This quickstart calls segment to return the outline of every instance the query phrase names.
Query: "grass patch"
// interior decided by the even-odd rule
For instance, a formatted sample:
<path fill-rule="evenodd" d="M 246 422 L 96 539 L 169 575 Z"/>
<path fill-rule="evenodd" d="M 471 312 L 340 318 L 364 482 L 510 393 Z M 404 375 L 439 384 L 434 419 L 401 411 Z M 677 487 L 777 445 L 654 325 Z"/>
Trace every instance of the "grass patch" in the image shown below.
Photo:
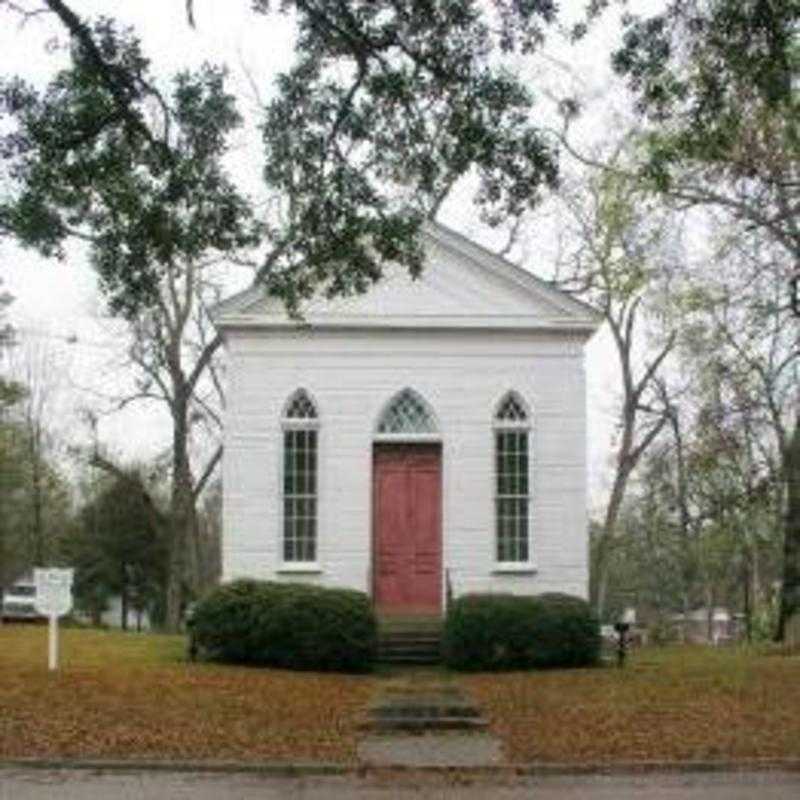
<path fill-rule="evenodd" d="M 800 757 L 800 658 L 765 657 L 749 649 L 676 648 L 647 649 L 633 653 L 625 669 L 610 668 L 483 675 L 462 678 L 464 683 L 488 715 L 494 732 L 503 740 L 507 758 L 513 762 L 543 761 L 562 762 L 645 760 L 746 759 Z"/>
<path fill-rule="evenodd" d="M 346 762 L 355 759 L 356 717 L 375 689 L 372 678 L 190 663 L 184 662 L 185 642 L 184 637 L 73 629 L 61 630 L 61 671 L 51 675 L 47 670 L 47 626 L 4 625 L 0 630 L 0 757 L 53 757 L 217 759 L 251 761 L 277 760 Z"/>
<path fill-rule="evenodd" d="M 355 760 L 358 717 L 375 693 L 381 678 L 186 663 L 184 637 L 71 629 L 61 631 L 61 670 L 52 676 L 46 669 L 47 626 L 3 626 L 0 630 L 0 757 L 161 758 L 257 761 L 276 760 L 346 762 Z M 800 757 L 800 658 L 768 655 L 745 649 L 669 648 L 633 652 L 625 669 L 606 668 L 462 676 L 439 669 L 386 674 L 414 685 L 435 679 L 465 685 L 489 718 L 493 732 L 502 739 L 509 762 L 605 762 L 658 759 L 678 760 Z"/>

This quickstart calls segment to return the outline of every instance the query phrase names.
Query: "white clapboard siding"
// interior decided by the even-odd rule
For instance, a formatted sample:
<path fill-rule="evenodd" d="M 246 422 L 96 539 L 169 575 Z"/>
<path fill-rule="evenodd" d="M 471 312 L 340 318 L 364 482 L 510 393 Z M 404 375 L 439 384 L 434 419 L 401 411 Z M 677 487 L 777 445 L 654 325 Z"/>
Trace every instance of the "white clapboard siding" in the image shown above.
<path fill-rule="evenodd" d="M 342 332 L 237 332 L 228 335 L 231 384 L 227 409 L 224 473 L 224 577 L 275 577 L 280 566 L 281 520 L 281 413 L 288 396 L 300 386 L 308 390 L 319 410 L 319 575 L 302 579 L 366 590 L 370 566 L 371 538 L 371 455 L 374 429 L 382 408 L 396 392 L 411 386 L 429 402 L 441 425 L 443 464 L 443 523 L 444 561 L 457 591 L 564 591 L 585 596 L 587 577 L 585 430 L 583 360 L 581 343 L 569 335 L 502 333 L 487 339 L 474 333 Z M 494 575 L 494 466 L 492 418 L 498 401 L 510 388 L 518 392 L 531 407 L 532 548 L 537 572 L 533 575 Z"/>

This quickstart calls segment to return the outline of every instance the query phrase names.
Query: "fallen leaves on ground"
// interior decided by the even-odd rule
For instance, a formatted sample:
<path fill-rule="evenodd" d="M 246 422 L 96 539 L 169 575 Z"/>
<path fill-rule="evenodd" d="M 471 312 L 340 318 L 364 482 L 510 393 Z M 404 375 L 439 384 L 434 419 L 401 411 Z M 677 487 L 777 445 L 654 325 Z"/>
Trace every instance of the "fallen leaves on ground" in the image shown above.
<path fill-rule="evenodd" d="M 232 760 L 350 761 L 354 759 L 358 716 L 374 691 L 374 679 L 363 676 L 307 673 L 184 662 L 185 643 L 183 637 L 83 630 L 64 630 L 61 635 L 62 667 L 56 674 L 47 673 L 47 627 L 8 625 L 0 628 L 0 757 L 162 758 Z"/>
<path fill-rule="evenodd" d="M 507 758 L 512 762 L 546 761 L 559 762 L 654 760 L 746 759 L 800 757 L 800 657 L 762 657 L 750 650 L 683 647 L 660 650 L 647 648 L 632 655 L 624 670 L 613 668 L 477 675 L 463 678 L 463 682 L 489 717 L 493 731 L 502 738 Z"/>
<path fill-rule="evenodd" d="M 0 628 L 0 757 L 169 758 L 257 761 L 274 760 L 347 762 L 355 759 L 358 718 L 376 692 L 377 678 L 185 663 L 183 637 L 77 630 L 62 631 L 62 669 L 52 676 L 46 671 L 47 627 L 7 625 Z M 760 656 L 753 651 L 673 648 L 635 652 L 624 670 L 612 668 L 476 675 L 457 678 L 481 705 L 511 762 L 603 762 L 658 759 L 739 759 L 800 757 L 800 657 Z"/>

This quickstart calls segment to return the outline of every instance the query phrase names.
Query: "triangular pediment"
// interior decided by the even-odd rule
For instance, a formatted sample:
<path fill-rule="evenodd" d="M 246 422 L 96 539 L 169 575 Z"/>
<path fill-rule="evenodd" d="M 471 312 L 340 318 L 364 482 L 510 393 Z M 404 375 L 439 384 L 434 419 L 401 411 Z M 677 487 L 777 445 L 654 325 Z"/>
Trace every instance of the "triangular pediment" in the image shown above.
<path fill-rule="evenodd" d="M 403 267 L 388 265 L 384 277 L 364 294 L 331 299 L 315 297 L 300 308 L 301 322 L 289 318 L 281 301 L 256 288 L 248 290 L 220 304 L 213 315 L 219 327 L 283 327 L 301 324 L 314 327 L 402 327 L 465 328 L 562 328 L 591 332 L 600 324 L 597 312 L 525 271 L 447 228 L 437 224 L 427 226 L 424 232 L 426 263 L 421 277 L 413 280 Z"/>

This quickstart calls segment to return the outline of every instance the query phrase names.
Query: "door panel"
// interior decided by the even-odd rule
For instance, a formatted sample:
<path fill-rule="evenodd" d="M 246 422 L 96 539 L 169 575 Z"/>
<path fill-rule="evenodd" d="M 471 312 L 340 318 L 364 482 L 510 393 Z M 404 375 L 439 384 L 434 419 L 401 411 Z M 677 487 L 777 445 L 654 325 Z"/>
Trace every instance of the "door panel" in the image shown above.
<path fill-rule="evenodd" d="M 374 591 L 376 608 L 380 614 L 437 614 L 441 612 L 442 539 L 441 534 L 441 459 L 439 445 L 376 445 L 374 455 L 373 499 L 374 563 Z"/>
<path fill-rule="evenodd" d="M 390 604 L 407 604 L 409 596 L 406 578 L 408 572 L 411 555 L 403 545 L 407 527 L 405 510 L 403 502 L 407 477 L 404 470 L 392 464 L 386 464 L 382 470 L 376 474 L 377 492 L 381 500 L 381 534 L 376 547 L 377 562 L 375 571 L 377 584 L 381 587 L 381 594 Z"/>

